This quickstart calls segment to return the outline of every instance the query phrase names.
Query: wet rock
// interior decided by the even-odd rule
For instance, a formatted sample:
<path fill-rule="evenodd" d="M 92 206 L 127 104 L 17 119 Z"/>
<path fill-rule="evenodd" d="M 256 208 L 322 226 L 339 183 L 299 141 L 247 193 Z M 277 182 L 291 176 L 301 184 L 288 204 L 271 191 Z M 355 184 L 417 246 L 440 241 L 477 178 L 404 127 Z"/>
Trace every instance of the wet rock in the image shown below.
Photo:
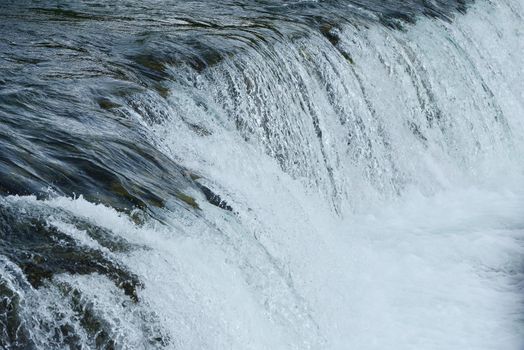
<path fill-rule="evenodd" d="M 227 211 L 233 211 L 233 208 L 225 201 L 218 195 L 216 194 L 207 187 L 203 185 L 199 184 L 198 185 L 201 190 L 209 203 Z"/>
<path fill-rule="evenodd" d="M 199 205 L 198 204 L 194 198 L 181 192 L 178 192 L 176 195 L 177 198 L 191 207 L 195 209 L 200 209 Z"/>
<path fill-rule="evenodd" d="M 222 209 L 229 211 L 233 211 L 233 208 L 217 194 L 207 187 L 196 181 L 202 178 L 201 176 L 193 173 L 189 171 L 184 171 L 183 174 L 194 182 L 194 183 L 202 192 L 209 203 Z"/>

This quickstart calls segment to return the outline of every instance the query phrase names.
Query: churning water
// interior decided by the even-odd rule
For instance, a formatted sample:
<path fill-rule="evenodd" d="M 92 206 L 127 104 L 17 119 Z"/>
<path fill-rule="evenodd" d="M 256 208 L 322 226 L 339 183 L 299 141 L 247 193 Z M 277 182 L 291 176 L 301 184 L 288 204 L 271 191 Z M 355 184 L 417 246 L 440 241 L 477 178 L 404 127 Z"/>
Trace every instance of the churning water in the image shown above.
<path fill-rule="evenodd" d="M 178 1 L 21 1 L 0 1 L 0 347 L 7 349 L 480 349 L 524 349 L 524 4 L 523 0 L 433 1 Z"/>

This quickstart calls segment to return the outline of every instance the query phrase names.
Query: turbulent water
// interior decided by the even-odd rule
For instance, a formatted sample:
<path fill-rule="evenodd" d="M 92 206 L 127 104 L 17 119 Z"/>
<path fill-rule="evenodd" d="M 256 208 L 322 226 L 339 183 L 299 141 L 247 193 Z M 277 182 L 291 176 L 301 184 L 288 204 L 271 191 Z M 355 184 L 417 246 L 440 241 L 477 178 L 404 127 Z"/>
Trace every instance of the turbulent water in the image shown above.
<path fill-rule="evenodd" d="M 0 1 L 0 348 L 6 349 L 524 349 L 524 2 L 520 0 L 459 0 L 229 1 L 4 1 Z"/>

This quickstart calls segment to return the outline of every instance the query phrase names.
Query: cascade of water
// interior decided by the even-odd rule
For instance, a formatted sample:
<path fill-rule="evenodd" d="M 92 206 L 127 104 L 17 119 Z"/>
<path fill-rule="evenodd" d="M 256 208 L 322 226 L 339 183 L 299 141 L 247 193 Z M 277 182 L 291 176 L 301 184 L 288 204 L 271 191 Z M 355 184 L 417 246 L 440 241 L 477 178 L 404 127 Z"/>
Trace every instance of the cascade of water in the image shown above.
<path fill-rule="evenodd" d="M 423 18 L 399 31 L 375 22 L 355 21 L 323 26 L 319 32 L 297 22 L 282 29 L 268 28 L 268 38 L 240 36 L 242 50 L 203 69 L 173 63 L 159 70 L 169 78 L 160 91 L 142 91 L 122 97 L 121 114 L 143 123 L 145 137 L 167 158 L 182 166 L 190 188 L 165 202 L 152 219 L 125 213 L 83 198 L 19 196 L 0 197 L 0 226 L 12 225 L 16 216 L 32 223 L 42 242 L 54 242 L 59 262 L 73 254 L 87 272 L 75 276 L 68 265 L 41 280 L 34 265 L 23 268 L 0 254 L 0 290 L 6 311 L 0 315 L 4 344 L 40 348 L 81 347 L 217 349 L 519 349 L 523 344 L 522 309 L 524 241 L 524 192 L 520 189 L 524 170 L 519 158 L 524 150 L 524 73 L 523 6 L 522 0 L 480 1 L 451 23 L 435 18 Z M 19 240 L 30 246 L 29 232 L 20 228 Z"/>

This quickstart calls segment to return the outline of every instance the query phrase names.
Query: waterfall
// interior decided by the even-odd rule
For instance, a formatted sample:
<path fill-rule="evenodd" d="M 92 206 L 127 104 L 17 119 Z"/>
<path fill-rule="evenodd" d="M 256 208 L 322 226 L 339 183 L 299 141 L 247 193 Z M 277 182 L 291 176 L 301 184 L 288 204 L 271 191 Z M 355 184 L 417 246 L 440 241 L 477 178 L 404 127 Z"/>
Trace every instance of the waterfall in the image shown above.
<path fill-rule="evenodd" d="M 410 22 L 394 19 L 387 23 L 374 12 L 349 1 L 328 9 L 332 20 L 318 19 L 319 26 L 287 19 L 256 26 L 240 15 L 223 26 L 192 23 L 210 30 L 198 38 L 198 54 L 186 53 L 184 33 L 180 36 L 180 56 L 169 56 L 168 50 L 155 52 L 158 62 L 129 48 L 124 57 L 134 57 L 135 67 L 114 63 L 122 77 L 87 84 L 86 93 L 108 93 L 92 106 L 100 110 L 100 122 L 82 132 L 86 139 L 63 141 L 64 150 L 99 167 L 96 173 L 81 168 L 62 177 L 52 176 L 45 191 L 13 192 L 0 196 L 0 296 L 0 344 L 8 349 L 89 349 L 520 349 L 524 344 L 523 306 L 524 278 L 524 203 L 522 155 L 524 151 L 524 3 L 520 0 L 481 0 L 447 16 L 418 16 Z M 38 156 L 47 149 L 25 135 L 14 121 L 5 122 L 19 150 L 26 146 Z M 104 145 L 112 137 L 110 150 L 75 153 L 72 146 L 80 142 Z M 91 122 L 71 118 L 57 124 L 74 133 Z M 15 163 L 29 175 L 41 170 L 19 157 Z M 34 115 L 60 114 L 53 104 Z M 125 40 L 114 34 L 110 44 L 119 49 Z M 46 177 L 24 175 L 34 183 Z M 52 155 L 62 162 L 68 161 L 60 152 Z M 16 153 L 2 143 L 6 156 Z M 132 161 L 134 165 L 124 170 L 121 165 Z M 0 190 L 11 184 L 2 179 Z M 67 163 L 51 162 L 59 169 Z M 19 104 L 30 105 L 29 97 Z"/>

